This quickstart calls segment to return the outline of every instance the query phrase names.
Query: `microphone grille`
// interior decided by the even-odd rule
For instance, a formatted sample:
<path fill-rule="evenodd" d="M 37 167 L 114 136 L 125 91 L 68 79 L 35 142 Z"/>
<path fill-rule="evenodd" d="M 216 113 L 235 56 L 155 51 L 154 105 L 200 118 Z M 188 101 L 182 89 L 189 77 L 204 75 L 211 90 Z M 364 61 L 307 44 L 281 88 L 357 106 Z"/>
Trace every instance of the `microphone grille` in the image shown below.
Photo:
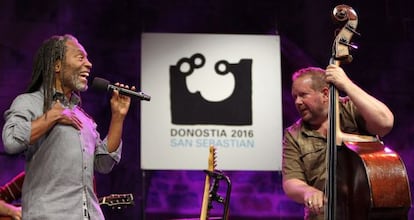
<path fill-rule="evenodd" d="M 107 80 L 99 77 L 95 77 L 93 80 L 91 87 L 93 89 L 99 91 L 107 91 L 108 89 L 108 85 L 111 83 Z"/>

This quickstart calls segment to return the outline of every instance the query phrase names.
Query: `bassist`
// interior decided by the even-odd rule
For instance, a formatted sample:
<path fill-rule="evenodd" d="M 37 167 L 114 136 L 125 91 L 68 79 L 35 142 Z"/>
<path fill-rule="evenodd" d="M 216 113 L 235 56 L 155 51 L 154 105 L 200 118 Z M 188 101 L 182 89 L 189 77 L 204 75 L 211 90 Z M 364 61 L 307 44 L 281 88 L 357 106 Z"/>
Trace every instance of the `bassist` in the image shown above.
<path fill-rule="evenodd" d="M 347 95 L 339 100 L 340 125 L 343 132 L 354 134 L 385 136 L 393 128 L 394 116 L 386 105 L 366 92 L 352 81 L 348 77 L 342 68 L 335 64 L 331 64 L 325 69 L 310 67 L 301 69 L 294 73 L 292 77 L 293 83 L 291 93 L 297 110 L 301 118 L 285 130 L 283 141 L 283 164 L 282 168 L 283 182 L 283 188 L 287 196 L 297 202 L 305 205 L 305 219 L 324 219 L 323 213 L 326 200 L 324 191 L 327 175 L 325 156 L 327 144 L 329 84 L 332 84 Z"/>

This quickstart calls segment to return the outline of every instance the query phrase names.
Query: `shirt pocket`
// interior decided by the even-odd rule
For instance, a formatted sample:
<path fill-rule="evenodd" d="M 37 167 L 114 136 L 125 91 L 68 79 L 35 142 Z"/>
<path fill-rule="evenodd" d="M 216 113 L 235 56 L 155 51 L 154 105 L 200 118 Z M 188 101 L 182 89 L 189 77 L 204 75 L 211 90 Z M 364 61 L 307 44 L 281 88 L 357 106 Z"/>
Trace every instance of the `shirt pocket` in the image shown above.
<path fill-rule="evenodd" d="M 305 173 L 304 173 L 309 184 L 311 184 L 315 183 L 318 179 L 323 174 L 325 165 L 325 159 L 326 147 L 325 145 L 321 146 L 317 145 L 303 153 L 300 158 L 303 164 L 303 169 Z"/>

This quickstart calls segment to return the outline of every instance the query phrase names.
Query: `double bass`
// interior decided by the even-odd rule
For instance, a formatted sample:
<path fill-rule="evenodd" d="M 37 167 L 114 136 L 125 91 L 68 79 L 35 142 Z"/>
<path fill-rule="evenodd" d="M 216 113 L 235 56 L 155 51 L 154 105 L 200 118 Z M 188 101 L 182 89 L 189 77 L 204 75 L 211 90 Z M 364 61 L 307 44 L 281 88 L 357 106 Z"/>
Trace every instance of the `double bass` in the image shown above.
<path fill-rule="evenodd" d="M 339 121 L 338 91 L 331 83 L 329 98 L 329 124 L 327 142 L 327 181 L 325 191 L 327 202 L 324 213 L 327 220 L 337 220 L 398 219 L 408 219 L 408 214 L 411 204 L 411 197 L 408 178 L 405 166 L 399 155 L 388 147 L 377 137 L 348 134 L 341 131 Z M 333 11 L 333 17 L 337 23 L 344 24 L 342 28 L 337 30 L 335 39 L 332 46 L 332 55 L 330 63 L 338 65 L 351 62 L 352 60 L 349 50 L 356 47 L 349 41 L 354 34 L 359 34 L 356 30 L 358 19 L 356 13 L 349 5 L 337 5 Z"/>

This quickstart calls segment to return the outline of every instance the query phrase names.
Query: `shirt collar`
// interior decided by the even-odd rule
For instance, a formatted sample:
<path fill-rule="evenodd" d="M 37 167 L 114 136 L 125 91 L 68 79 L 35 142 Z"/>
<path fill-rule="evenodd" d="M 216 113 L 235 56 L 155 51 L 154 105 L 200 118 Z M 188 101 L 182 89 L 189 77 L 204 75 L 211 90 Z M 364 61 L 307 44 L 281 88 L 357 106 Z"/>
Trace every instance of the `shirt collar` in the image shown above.
<path fill-rule="evenodd" d="M 308 136 L 315 137 L 319 137 L 326 138 L 321 135 L 321 134 L 310 128 L 309 124 L 305 123 L 302 119 L 300 119 L 296 122 L 300 124 L 300 131 L 304 134 Z"/>
<path fill-rule="evenodd" d="M 79 95 L 74 92 L 72 92 L 70 100 L 67 100 L 67 97 L 62 93 L 58 91 L 55 90 L 57 89 L 53 89 L 53 99 L 54 101 L 58 100 L 65 106 L 72 106 L 76 105 L 80 103 L 80 99 Z"/>

